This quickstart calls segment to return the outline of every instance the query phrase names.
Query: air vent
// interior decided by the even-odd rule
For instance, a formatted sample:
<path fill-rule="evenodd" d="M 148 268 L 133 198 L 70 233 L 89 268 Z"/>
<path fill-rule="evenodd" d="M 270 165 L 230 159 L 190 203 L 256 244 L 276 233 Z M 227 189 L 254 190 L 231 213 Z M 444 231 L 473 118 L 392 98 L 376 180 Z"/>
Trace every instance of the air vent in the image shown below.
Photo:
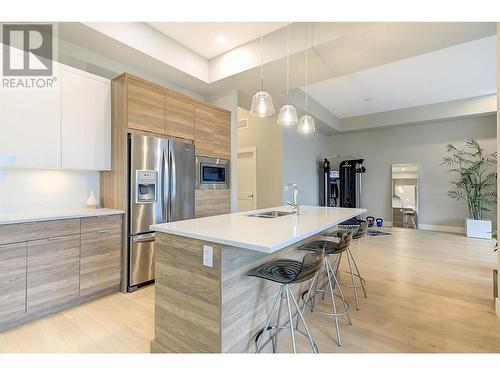
<path fill-rule="evenodd" d="M 248 128 L 248 118 L 243 119 L 239 120 L 238 120 L 237 124 L 237 128 L 240 129 L 244 129 Z"/>

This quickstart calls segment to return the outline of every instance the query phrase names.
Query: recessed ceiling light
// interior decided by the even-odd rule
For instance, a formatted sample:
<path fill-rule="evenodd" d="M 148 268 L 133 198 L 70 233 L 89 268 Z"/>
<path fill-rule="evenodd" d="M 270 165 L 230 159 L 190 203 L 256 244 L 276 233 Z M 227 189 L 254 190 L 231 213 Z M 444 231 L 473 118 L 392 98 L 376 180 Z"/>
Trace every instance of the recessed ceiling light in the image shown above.
<path fill-rule="evenodd" d="M 226 43 L 226 38 L 222 37 L 224 36 L 220 36 L 216 38 L 216 42 L 219 44 L 223 44 Z"/>

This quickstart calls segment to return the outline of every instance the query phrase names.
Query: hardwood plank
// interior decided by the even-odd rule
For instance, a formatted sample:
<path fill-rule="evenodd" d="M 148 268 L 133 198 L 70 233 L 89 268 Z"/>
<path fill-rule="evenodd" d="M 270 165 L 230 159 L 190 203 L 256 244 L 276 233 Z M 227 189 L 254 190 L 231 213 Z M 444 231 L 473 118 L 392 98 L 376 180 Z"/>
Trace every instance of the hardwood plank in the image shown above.
<path fill-rule="evenodd" d="M 231 189 L 220 189 L 218 190 L 195 190 L 195 216 L 196 218 L 230 213 L 231 207 Z"/>
<path fill-rule="evenodd" d="M 74 235 L 52 239 L 28 242 L 27 276 L 27 310 L 29 314 L 41 310 L 55 308 L 59 305 L 67 303 L 77 299 L 79 295 L 79 257 L 80 253 L 79 244 L 80 235 Z"/>
<path fill-rule="evenodd" d="M 20 318 L 25 314 L 26 308 L 26 264 L 27 242 L 0 246 L 0 322 Z"/>
<path fill-rule="evenodd" d="M 29 241 L 52 237 L 71 235 L 80 233 L 80 218 L 76 219 L 56 220 L 30 222 L 14 224 L 0 225 L 0 244 L 14 243 L 19 242 Z"/>

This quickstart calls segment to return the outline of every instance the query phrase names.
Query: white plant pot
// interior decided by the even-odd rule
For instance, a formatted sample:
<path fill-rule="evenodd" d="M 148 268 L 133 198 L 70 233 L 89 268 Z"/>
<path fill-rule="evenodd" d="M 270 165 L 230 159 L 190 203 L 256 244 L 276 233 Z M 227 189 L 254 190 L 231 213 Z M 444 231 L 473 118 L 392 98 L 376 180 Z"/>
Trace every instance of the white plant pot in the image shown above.
<path fill-rule="evenodd" d="M 467 237 L 490 239 L 492 238 L 492 222 L 489 220 L 482 220 L 466 219 L 466 233 Z"/>

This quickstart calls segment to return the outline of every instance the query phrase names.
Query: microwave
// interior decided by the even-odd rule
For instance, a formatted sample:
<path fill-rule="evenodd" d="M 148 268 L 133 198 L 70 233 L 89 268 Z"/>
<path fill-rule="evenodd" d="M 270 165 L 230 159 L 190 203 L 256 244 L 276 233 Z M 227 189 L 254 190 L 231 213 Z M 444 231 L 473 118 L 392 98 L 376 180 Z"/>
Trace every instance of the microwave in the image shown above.
<path fill-rule="evenodd" d="M 202 190 L 225 189 L 229 189 L 229 160 L 223 159 L 200 156 L 196 156 L 196 189 Z"/>

